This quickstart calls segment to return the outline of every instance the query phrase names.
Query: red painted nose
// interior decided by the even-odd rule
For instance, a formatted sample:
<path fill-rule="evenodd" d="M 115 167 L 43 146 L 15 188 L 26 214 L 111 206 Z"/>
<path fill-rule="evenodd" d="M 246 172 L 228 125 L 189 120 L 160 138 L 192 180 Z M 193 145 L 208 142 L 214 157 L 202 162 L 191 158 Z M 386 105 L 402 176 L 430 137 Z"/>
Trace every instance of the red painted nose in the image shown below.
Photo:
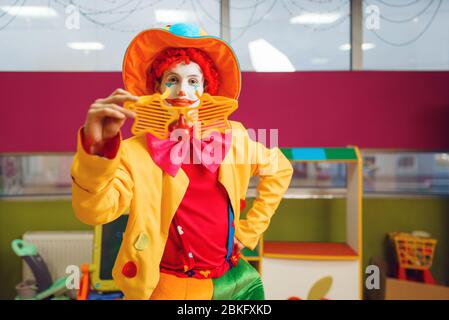
<path fill-rule="evenodd" d="M 185 92 L 181 90 L 180 92 L 179 90 L 178 96 L 181 97 L 186 96 L 186 93 Z"/>

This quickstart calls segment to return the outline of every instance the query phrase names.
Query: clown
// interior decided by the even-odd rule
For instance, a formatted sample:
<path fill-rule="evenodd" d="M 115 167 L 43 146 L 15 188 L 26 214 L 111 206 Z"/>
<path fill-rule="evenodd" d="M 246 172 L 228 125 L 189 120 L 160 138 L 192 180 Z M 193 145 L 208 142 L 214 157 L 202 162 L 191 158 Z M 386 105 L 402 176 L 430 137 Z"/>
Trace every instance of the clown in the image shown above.
<path fill-rule="evenodd" d="M 227 130 L 217 135 L 195 137 L 192 129 L 199 118 L 195 115 L 185 118 L 181 116 L 169 126 L 169 134 L 179 129 L 187 130 L 188 140 L 162 139 L 147 131 L 122 141 L 120 129 L 128 118 L 136 118 L 136 113 L 123 107 L 124 103 L 136 103 L 140 96 L 164 94 L 164 105 L 170 108 L 189 107 L 194 112 L 201 103 L 200 97 L 205 93 L 213 96 L 237 99 L 240 92 L 241 78 L 238 62 L 232 48 L 219 38 L 204 35 L 195 25 L 179 24 L 162 29 L 146 30 L 135 37 L 127 49 L 123 66 L 123 78 L 126 90 L 117 89 L 109 97 L 97 100 L 90 106 L 84 126 L 79 130 L 77 151 L 72 168 L 72 203 L 76 216 L 85 223 L 93 225 L 109 223 L 129 209 L 129 219 L 112 273 L 115 281 L 127 299 L 264 299 L 263 284 L 256 270 L 239 255 L 243 246 L 253 250 L 266 229 L 288 186 L 292 175 L 292 167 L 277 147 L 270 149 L 251 139 L 242 124 L 230 120 Z M 251 176 L 259 176 L 258 194 L 245 219 L 240 218 Z M 194 151 L 203 152 L 212 142 L 220 150 L 211 161 L 194 161 Z M 180 161 L 173 161 L 173 151 L 181 143 L 190 151 Z M 242 154 L 244 161 L 235 161 Z"/>

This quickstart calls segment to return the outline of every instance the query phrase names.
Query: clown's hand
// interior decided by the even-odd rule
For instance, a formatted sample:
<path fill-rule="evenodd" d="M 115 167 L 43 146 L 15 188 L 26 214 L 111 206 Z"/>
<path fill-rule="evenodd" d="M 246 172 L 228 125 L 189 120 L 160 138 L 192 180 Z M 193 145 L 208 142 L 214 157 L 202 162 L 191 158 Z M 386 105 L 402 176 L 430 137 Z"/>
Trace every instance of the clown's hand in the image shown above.
<path fill-rule="evenodd" d="M 124 124 L 127 118 L 133 118 L 136 116 L 134 112 L 124 109 L 121 105 L 126 101 L 137 101 L 138 97 L 134 96 L 130 93 L 122 89 L 116 89 L 109 97 L 98 99 L 91 105 L 87 114 L 86 121 L 84 127 L 84 137 L 88 145 L 91 146 L 91 152 L 96 153 L 101 149 L 106 141 L 114 137 L 119 133 L 120 129 Z"/>
<path fill-rule="evenodd" d="M 236 245 L 239 251 L 240 251 L 244 248 L 246 247 L 235 237 L 234 238 L 234 242 Z"/>

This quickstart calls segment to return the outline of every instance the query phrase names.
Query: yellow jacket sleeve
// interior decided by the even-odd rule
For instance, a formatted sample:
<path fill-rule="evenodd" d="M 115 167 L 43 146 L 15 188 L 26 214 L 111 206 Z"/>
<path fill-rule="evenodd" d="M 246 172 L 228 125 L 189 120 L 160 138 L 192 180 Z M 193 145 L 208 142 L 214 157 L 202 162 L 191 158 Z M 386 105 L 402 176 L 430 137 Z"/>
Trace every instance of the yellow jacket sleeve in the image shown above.
<path fill-rule="evenodd" d="M 120 136 L 120 145 L 115 158 L 111 159 L 89 154 L 84 150 L 81 140 L 81 128 L 78 133 L 77 152 L 75 155 L 71 170 L 72 182 L 72 206 L 77 217 L 81 222 L 91 225 L 105 224 L 112 221 L 119 217 L 125 210 L 129 208 L 133 194 L 133 180 L 131 176 L 127 159 L 126 149 Z"/>
<path fill-rule="evenodd" d="M 257 196 L 247 214 L 246 219 L 240 219 L 239 223 L 239 227 L 236 231 L 236 238 L 240 241 L 248 248 L 253 249 L 256 247 L 260 237 L 268 227 L 271 219 L 282 199 L 290 183 L 293 172 L 292 166 L 290 162 L 277 147 L 273 148 L 267 148 L 262 143 L 253 141 L 248 135 L 248 155 L 251 162 L 251 176 L 259 176 L 259 182 L 256 189 Z"/>

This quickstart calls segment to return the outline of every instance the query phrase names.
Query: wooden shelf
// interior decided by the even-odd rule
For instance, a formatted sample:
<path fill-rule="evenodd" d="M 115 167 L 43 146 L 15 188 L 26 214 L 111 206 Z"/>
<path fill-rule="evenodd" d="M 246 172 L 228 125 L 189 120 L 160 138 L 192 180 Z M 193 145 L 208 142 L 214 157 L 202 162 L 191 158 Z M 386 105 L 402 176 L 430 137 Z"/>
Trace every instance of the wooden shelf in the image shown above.
<path fill-rule="evenodd" d="M 278 241 L 264 241 L 264 252 L 262 256 L 272 258 L 297 259 L 304 260 L 358 260 L 358 255 L 350 246 L 345 243 L 321 242 L 300 242 Z"/>

